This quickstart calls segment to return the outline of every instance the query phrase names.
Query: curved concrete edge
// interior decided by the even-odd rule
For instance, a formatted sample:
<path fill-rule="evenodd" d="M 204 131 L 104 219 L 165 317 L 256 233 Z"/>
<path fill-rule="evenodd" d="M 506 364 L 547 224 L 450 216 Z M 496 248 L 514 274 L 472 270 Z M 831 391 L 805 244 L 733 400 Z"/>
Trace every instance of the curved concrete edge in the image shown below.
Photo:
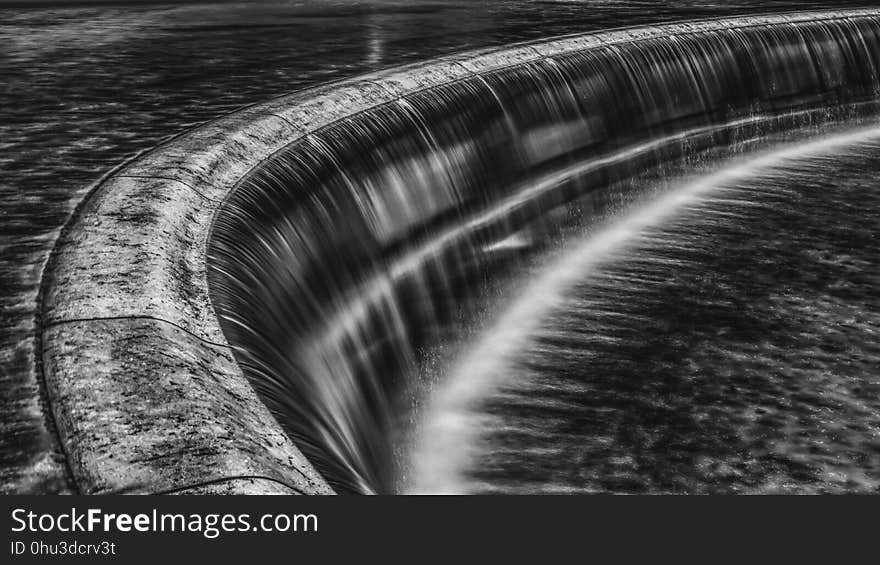
<path fill-rule="evenodd" d="M 273 481 L 257 477 L 249 477 L 245 478 L 234 478 L 214 483 L 196 486 L 166 494 L 181 495 L 298 495 L 303 493 Z"/>
<path fill-rule="evenodd" d="M 212 307 L 206 280 L 206 249 L 213 217 L 222 203 L 248 173 L 271 155 L 324 126 L 413 93 L 492 71 L 593 48 L 660 37 L 812 21 L 880 16 L 880 9 L 721 19 L 599 32 L 461 54 L 365 76 L 285 96 L 227 115 L 181 135 L 114 171 L 93 190 L 63 231 L 45 271 L 42 296 L 42 364 L 49 400 L 75 481 L 83 492 L 328 493 L 332 491 L 284 433 L 248 383 L 235 362 Z"/>
<path fill-rule="evenodd" d="M 44 363 L 57 420 L 77 482 L 85 493 L 124 491 L 162 492 L 238 476 L 263 476 L 298 492 L 330 492 L 278 426 L 243 378 L 228 348 L 211 345 L 162 320 L 129 318 L 65 323 L 49 327 L 45 333 Z"/>

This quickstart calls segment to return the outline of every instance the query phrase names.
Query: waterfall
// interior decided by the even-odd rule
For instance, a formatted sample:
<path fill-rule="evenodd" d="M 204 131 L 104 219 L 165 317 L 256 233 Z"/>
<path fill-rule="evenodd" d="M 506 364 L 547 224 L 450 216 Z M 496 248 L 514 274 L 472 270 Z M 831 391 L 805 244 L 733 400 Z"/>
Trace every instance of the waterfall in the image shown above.
<path fill-rule="evenodd" d="M 703 33 L 683 25 L 660 37 L 593 46 L 499 69 L 407 94 L 310 133 L 251 171 L 216 217 L 209 249 L 209 278 L 215 307 L 241 367 L 288 433 L 333 486 L 341 492 L 382 493 L 400 490 L 401 459 L 421 387 L 415 381 L 430 345 L 457 336 L 501 281 L 526 260 L 552 248 L 571 226 L 582 225 L 612 206 L 626 179 L 674 162 L 680 163 L 710 149 L 728 147 L 807 123 L 844 118 L 878 99 L 880 61 L 880 18 L 862 16 L 785 24 L 741 26 Z"/>

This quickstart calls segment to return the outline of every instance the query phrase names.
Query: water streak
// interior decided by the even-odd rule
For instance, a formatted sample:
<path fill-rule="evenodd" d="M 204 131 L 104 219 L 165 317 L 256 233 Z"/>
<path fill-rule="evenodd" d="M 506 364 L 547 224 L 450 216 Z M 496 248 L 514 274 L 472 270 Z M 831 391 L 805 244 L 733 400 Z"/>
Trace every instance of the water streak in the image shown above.
<path fill-rule="evenodd" d="M 477 409 L 505 381 L 515 377 L 522 353 L 534 347 L 533 339 L 553 311 L 570 309 L 570 289 L 588 280 L 599 265 L 613 260 L 629 245 L 640 242 L 649 228 L 660 225 L 687 208 L 699 206 L 710 197 L 713 204 L 725 205 L 724 198 L 712 198 L 715 191 L 793 160 L 800 160 L 838 151 L 849 146 L 880 137 L 880 127 L 871 127 L 780 149 L 731 166 L 678 187 L 612 223 L 606 229 L 590 236 L 567 252 L 526 288 L 520 297 L 456 364 L 446 383 L 433 400 L 413 456 L 414 465 L 412 491 L 419 493 L 465 493 L 470 487 L 464 472 L 479 450 L 476 439 L 489 425 L 487 416 Z M 628 324 L 638 323 L 630 314 L 622 313 Z M 629 276 L 622 284 L 638 282 Z M 602 313 L 591 309 L 592 316 Z M 614 339 L 607 332 L 604 339 Z"/>
<path fill-rule="evenodd" d="M 237 190 L 215 222 L 210 249 L 210 285 L 226 336 L 236 347 L 238 362 L 285 427 L 336 489 L 346 492 L 391 492 L 401 489 L 409 440 L 425 390 L 417 378 L 435 344 L 457 339 L 503 282 L 517 273 L 526 259 L 554 247 L 575 227 L 587 225 L 628 199 L 625 180 L 652 170 L 684 166 L 710 150 L 735 151 L 774 132 L 873 112 L 880 88 L 880 18 L 866 16 L 787 25 L 734 28 L 714 33 L 682 33 L 559 55 L 414 93 L 314 132 L 264 163 Z"/>

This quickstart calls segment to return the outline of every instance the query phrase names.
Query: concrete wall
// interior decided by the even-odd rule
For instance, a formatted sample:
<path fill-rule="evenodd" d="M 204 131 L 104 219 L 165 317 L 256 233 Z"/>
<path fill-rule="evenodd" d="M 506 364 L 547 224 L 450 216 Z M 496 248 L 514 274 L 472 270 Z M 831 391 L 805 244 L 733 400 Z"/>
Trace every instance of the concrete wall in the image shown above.
<path fill-rule="evenodd" d="M 414 92 L 493 70 L 610 43 L 626 43 L 663 36 L 826 19 L 880 15 L 880 9 L 845 12 L 729 19 L 610 31 L 458 55 L 362 77 L 274 99 L 221 118 L 178 137 L 112 172 L 95 188 L 64 229 L 44 275 L 41 319 L 42 365 L 48 397 L 74 480 L 83 493 L 125 492 L 330 493 L 330 489 L 284 433 L 243 376 L 222 333 L 210 301 L 206 279 L 206 247 L 213 216 L 240 180 L 272 154 L 325 125 Z"/>

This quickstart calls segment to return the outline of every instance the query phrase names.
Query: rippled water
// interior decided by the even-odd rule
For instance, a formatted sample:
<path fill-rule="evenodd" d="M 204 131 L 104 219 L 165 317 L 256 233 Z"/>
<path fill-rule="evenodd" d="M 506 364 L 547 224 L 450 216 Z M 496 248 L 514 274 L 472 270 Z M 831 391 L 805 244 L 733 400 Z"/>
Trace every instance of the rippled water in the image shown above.
<path fill-rule="evenodd" d="M 284 92 L 386 66 L 468 48 L 624 24 L 779 9 L 868 4 L 864 2 L 550 2 L 512 1 L 498 2 L 447 1 L 443 2 L 306 2 L 171 6 L 32 7 L 28 2 L 0 3 L 0 202 L 0 412 L 0 491 L 54 491 L 67 489 L 62 467 L 43 421 L 34 372 L 35 303 L 42 266 L 61 227 L 80 198 L 101 175 L 120 162 L 186 128 L 231 110 Z"/>
<path fill-rule="evenodd" d="M 880 164 L 880 129 L 874 127 L 771 151 L 662 188 L 659 195 L 616 215 L 550 265 L 537 270 L 520 298 L 500 308 L 499 319 L 464 356 L 435 396 L 415 457 L 411 488 L 424 492 L 876 492 L 880 486 L 880 301 L 875 297 L 880 284 L 880 201 L 876 173 Z"/>

